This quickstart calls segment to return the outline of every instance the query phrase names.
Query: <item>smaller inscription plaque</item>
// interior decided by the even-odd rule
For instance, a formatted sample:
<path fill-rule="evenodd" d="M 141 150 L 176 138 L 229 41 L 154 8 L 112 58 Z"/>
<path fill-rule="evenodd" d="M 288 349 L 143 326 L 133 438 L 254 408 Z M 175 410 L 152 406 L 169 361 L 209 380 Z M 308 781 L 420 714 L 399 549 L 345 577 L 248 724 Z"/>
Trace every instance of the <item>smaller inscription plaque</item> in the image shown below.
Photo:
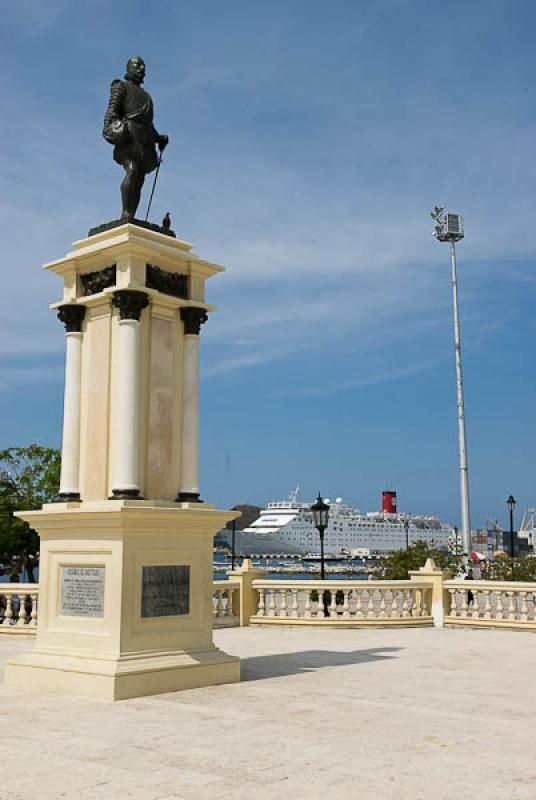
<path fill-rule="evenodd" d="M 142 603 L 141 614 L 142 618 L 166 616 L 175 616 L 189 614 L 190 567 L 186 565 L 160 565 L 156 566 L 142 566 Z"/>
<path fill-rule="evenodd" d="M 60 614 L 67 616 L 92 617 L 104 617 L 104 592 L 105 566 L 63 566 L 61 570 L 61 595 Z"/>

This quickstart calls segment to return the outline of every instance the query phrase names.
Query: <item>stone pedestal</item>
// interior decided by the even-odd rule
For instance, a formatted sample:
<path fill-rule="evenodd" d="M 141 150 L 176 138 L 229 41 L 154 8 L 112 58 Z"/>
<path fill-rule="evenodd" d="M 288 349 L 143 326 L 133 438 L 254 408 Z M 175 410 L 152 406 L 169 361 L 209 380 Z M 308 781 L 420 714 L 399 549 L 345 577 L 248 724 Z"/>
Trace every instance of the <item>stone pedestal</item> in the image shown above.
<path fill-rule="evenodd" d="M 64 301 L 53 305 L 67 330 L 67 345 L 61 502 L 45 505 L 41 511 L 20 514 L 41 536 L 39 615 L 35 650 L 6 664 L 6 684 L 18 687 L 82 695 L 98 699 L 113 700 L 239 680 L 239 660 L 221 653 L 212 643 L 212 538 L 235 514 L 200 502 L 198 482 L 198 360 L 200 328 L 211 309 L 204 300 L 205 280 L 223 269 L 198 258 L 187 243 L 127 223 L 75 243 L 73 253 L 44 267 L 64 279 Z"/>

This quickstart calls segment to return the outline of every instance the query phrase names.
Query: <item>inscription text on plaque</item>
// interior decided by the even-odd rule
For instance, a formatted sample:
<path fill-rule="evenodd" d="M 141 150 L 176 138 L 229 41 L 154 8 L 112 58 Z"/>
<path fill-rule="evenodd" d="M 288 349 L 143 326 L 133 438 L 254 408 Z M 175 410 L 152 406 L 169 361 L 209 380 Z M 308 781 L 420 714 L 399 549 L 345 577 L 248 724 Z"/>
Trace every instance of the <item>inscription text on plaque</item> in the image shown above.
<path fill-rule="evenodd" d="M 160 565 L 156 566 L 142 566 L 142 603 L 141 614 L 142 618 L 152 617 L 185 615 L 189 613 L 189 601 L 190 567 L 186 565 Z"/>
<path fill-rule="evenodd" d="M 66 616 L 91 617 L 104 617 L 104 592 L 105 566 L 62 566 L 61 571 L 61 591 L 60 614 Z"/>

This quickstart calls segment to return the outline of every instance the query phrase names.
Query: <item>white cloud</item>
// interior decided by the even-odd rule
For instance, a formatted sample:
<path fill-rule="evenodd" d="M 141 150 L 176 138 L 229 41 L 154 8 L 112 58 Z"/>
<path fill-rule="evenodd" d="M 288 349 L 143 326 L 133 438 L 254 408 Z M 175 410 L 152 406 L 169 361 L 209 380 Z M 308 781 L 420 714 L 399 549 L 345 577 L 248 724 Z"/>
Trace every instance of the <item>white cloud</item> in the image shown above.
<path fill-rule="evenodd" d="M 397 369 L 392 369 L 374 373 L 362 378 L 353 378 L 340 381 L 331 381 L 327 384 L 322 386 L 312 386 L 287 390 L 274 391 L 274 397 L 306 396 L 319 395 L 330 395 L 357 389 L 363 387 L 394 381 L 412 376 L 429 370 L 435 367 L 441 359 L 428 360 Z"/>
<path fill-rule="evenodd" d="M 0 379 L 4 387 L 16 385 L 23 383 L 39 383 L 45 381 L 51 381 L 55 382 L 61 380 L 64 374 L 63 368 L 59 366 L 39 367 L 27 365 L 16 366 L 6 366 L 0 365 Z"/>
<path fill-rule="evenodd" d="M 55 24 L 64 13 L 75 5 L 74 0 L 4 0 L 1 4 L 2 24 L 10 24 L 24 29 L 31 33 L 36 33 Z"/>

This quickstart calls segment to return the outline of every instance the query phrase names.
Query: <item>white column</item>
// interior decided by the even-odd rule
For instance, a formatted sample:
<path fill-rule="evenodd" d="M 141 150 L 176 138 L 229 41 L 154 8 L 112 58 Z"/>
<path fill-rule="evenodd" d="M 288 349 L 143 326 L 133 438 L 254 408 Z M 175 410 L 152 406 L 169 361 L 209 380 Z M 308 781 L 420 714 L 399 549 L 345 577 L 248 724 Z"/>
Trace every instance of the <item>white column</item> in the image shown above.
<path fill-rule="evenodd" d="M 116 434 L 115 461 L 115 472 L 112 490 L 114 498 L 140 498 L 139 475 L 140 379 L 140 323 L 141 311 L 148 303 L 148 297 L 145 293 L 131 290 L 123 290 L 114 293 L 113 303 L 119 310 L 120 315 L 119 328 L 119 359 L 117 379 L 117 396 L 115 412 Z"/>
<path fill-rule="evenodd" d="M 82 336 L 81 327 L 85 312 L 85 306 L 68 305 L 60 307 L 58 314 L 59 319 L 64 323 L 66 330 L 66 350 L 62 452 L 59 496 L 62 501 L 79 501 L 80 421 L 81 369 L 82 347 Z"/>
<path fill-rule="evenodd" d="M 198 483 L 199 463 L 199 350 L 200 342 L 199 338 L 200 328 L 207 318 L 207 312 L 203 309 L 192 307 L 181 308 L 181 315 L 184 325 L 184 334 L 182 404 L 181 468 L 181 483 L 177 501 L 200 502 L 200 492 Z"/>

